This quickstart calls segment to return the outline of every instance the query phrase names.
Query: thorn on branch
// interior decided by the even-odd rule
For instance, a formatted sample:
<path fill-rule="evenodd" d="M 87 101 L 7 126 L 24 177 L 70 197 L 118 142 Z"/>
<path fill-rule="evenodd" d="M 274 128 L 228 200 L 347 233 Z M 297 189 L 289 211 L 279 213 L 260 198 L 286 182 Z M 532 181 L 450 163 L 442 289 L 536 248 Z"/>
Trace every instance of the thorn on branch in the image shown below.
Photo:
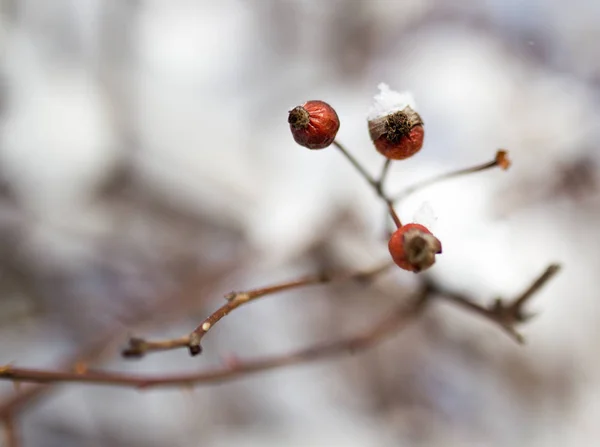
<path fill-rule="evenodd" d="M 231 292 L 225 295 L 226 302 L 206 318 L 188 335 L 174 339 L 169 339 L 157 341 L 151 341 L 135 337 L 130 338 L 128 347 L 122 351 L 122 356 L 126 358 L 140 358 L 151 352 L 182 348 L 187 348 L 191 356 L 196 356 L 202 353 L 201 340 L 220 320 L 239 307 L 249 302 L 262 297 L 289 290 L 336 281 L 354 279 L 365 282 L 371 280 L 388 269 L 393 264 L 389 261 L 370 270 L 352 273 L 341 273 L 333 274 L 322 271 L 320 274 L 261 288 L 238 292 Z"/>
<path fill-rule="evenodd" d="M 226 301 L 231 301 L 236 297 L 237 293 L 238 292 L 231 292 L 227 294 L 224 297 Z"/>
<path fill-rule="evenodd" d="M 88 365 L 87 363 L 82 361 L 77 361 L 79 362 L 76 362 L 73 368 L 74 372 L 78 374 L 85 374 L 88 370 Z"/>
<path fill-rule="evenodd" d="M 522 305 L 515 305 L 515 303 L 506 303 L 500 298 L 496 298 L 493 303 L 489 308 L 490 312 L 494 314 L 497 320 L 508 326 L 513 326 L 517 324 L 526 322 L 532 318 L 535 315 L 531 313 L 525 313 Z"/>
<path fill-rule="evenodd" d="M 22 368 L 10 368 L 10 372 L 0 373 L 0 379 L 40 383 L 72 382 L 131 387 L 139 389 L 145 389 L 153 387 L 177 387 L 220 382 L 235 379 L 249 374 L 315 361 L 320 359 L 340 356 L 349 352 L 367 349 L 405 328 L 410 323 L 422 312 L 427 301 L 427 289 L 422 289 L 416 298 L 409 303 L 404 303 L 389 311 L 380 319 L 375 321 L 360 333 L 354 336 L 330 342 L 321 343 L 296 351 L 279 355 L 245 360 L 235 359 L 226 362 L 225 366 L 207 370 L 183 374 L 176 374 L 157 376 L 120 373 L 114 372 L 89 370 L 81 374 L 70 371 L 42 370 Z M 151 346 L 159 342 L 146 342 Z"/>
<path fill-rule="evenodd" d="M 135 337 L 131 337 L 129 340 L 129 346 L 122 351 L 122 356 L 126 358 L 142 358 L 145 354 L 147 350 L 147 344 L 144 339 L 139 338 Z"/>
<path fill-rule="evenodd" d="M 514 330 L 513 325 L 526 319 L 521 311 L 523 304 L 548 281 L 558 270 L 558 265 L 552 265 L 529 287 L 519 296 L 507 304 L 500 301 L 488 308 L 480 305 L 463 296 L 447 292 L 432 282 L 425 282 L 419 293 L 409 305 L 403 304 L 387 312 L 382 319 L 376 321 L 361 333 L 348 338 L 316 345 L 294 352 L 272 357 L 236 361 L 219 368 L 186 374 L 155 376 L 136 375 L 103 371 L 85 370 L 81 374 L 70 371 L 60 371 L 14 368 L 9 365 L 0 368 L 0 379 L 42 383 L 63 382 L 90 383 L 134 387 L 139 389 L 166 386 L 187 386 L 195 384 L 220 382 L 240 377 L 249 374 L 340 355 L 369 348 L 401 330 L 424 310 L 430 299 L 430 294 L 435 294 L 489 319 L 497 323 L 518 341 L 523 339 Z M 192 345 L 199 349 L 199 340 L 188 337 L 160 342 L 145 341 L 148 350 L 169 349 Z M 511 316 L 503 320 L 498 315 Z"/>

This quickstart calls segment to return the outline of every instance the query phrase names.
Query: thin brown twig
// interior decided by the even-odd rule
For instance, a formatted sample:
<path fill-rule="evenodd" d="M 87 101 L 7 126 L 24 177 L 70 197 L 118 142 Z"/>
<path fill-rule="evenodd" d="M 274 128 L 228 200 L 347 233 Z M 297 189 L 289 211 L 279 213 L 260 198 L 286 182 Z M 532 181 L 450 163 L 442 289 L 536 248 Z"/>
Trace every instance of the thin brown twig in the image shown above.
<path fill-rule="evenodd" d="M 386 162 L 382 171 L 382 174 L 379 180 L 375 180 L 366 170 L 358 160 L 338 141 L 334 140 L 333 144 L 339 149 L 341 153 L 345 156 L 361 175 L 370 185 L 374 190 L 378 196 L 380 198 L 384 201 L 393 220 L 397 228 L 401 228 L 402 224 L 394 207 L 394 201 L 386 195 L 383 189 L 383 184 L 387 171 L 389 167 L 389 163 Z"/>
<path fill-rule="evenodd" d="M 507 156 L 507 152 L 503 150 L 498 150 L 494 160 L 478 165 L 439 175 L 432 178 L 421 181 L 408 187 L 393 198 L 394 203 L 405 198 L 419 190 L 423 189 L 434 184 L 450 179 L 470 174 L 484 171 L 495 167 L 499 167 L 506 170 L 510 166 L 510 162 Z"/>
<path fill-rule="evenodd" d="M 546 268 L 546 269 L 521 295 L 514 300 L 511 306 L 518 310 L 520 310 L 524 304 L 546 284 L 553 277 L 560 271 L 561 266 L 558 264 L 552 264 Z"/>
<path fill-rule="evenodd" d="M 335 145 L 340 151 L 349 161 L 367 182 L 378 192 L 378 182 L 371 176 L 357 159 L 338 141 L 334 139 L 333 145 Z"/>
<path fill-rule="evenodd" d="M 340 355 L 347 352 L 354 352 L 371 347 L 400 329 L 422 312 L 431 295 L 438 295 L 499 325 L 518 341 L 522 342 L 522 336 L 513 328 L 516 324 L 524 322 L 530 317 L 523 312 L 523 307 L 530 298 L 559 271 L 559 266 L 553 263 L 529 287 L 513 300 L 506 304 L 498 299 L 492 307 L 486 308 L 459 294 L 448 291 L 430 281 L 426 281 L 419 293 L 409 306 L 403 305 L 397 307 L 362 333 L 342 340 L 320 344 L 289 354 L 245 361 L 240 360 L 230 361 L 225 367 L 194 373 L 175 375 L 151 376 L 87 370 L 65 372 L 22 368 L 16 368 L 10 365 L 0 368 L 0 379 L 24 382 L 46 383 L 69 382 L 76 382 L 141 388 L 179 386 L 216 383 L 234 379 L 249 374 Z"/>
<path fill-rule="evenodd" d="M 432 292 L 448 299 L 497 323 L 511 334 L 517 334 L 513 326 L 526 320 L 521 306 L 559 271 L 558 265 L 552 265 L 517 298 L 506 305 L 500 300 L 490 309 L 480 306 L 464 296 L 448 292 L 430 283 L 426 283 L 414 305 L 408 308 L 404 306 L 396 308 L 392 313 L 373 325 L 370 329 L 356 336 L 335 342 L 322 344 L 290 354 L 242 362 L 242 361 L 231 362 L 226 367 L 193 374 L 175 375 L 156 377 L 84 370 L 79 372 L 64 372 L 17 368 L 6 366 L 0 370 L 0 378 L 37 383 L 76 382 L 126 386 L 141 388 L 164 386 L 177 386 L 219 382 L 236 378 L 248 374 L 310 361 L 325 357 L 338 355 L 348 351 L 352 352 L 370 347 L 409 321 L 423 309 L 428 297 Z M 515 338 L 520 341 L 520 337 Z"/>
<path fill-rule="evenodd" d="M 379 185 L 382 189 L 390 169 L 392 160 L 387 158 L 382 168 L 380 176 L 378 182 Z"/>
<path fill-rule="evenodd" d="M 141 375 L 88 370 L 80 372 L 41 370 L 37 369 L 17 368 L 10 366 L 0 369 L 0 379 L 27 382 L 46 383 L 73 382 L 141 388 L 192 386 L 202 384 L 213 384 L 235 379 L 255 373 L 341 355 L 345 353 L 353 353 L 367 349 L 373 346 L 402 329 L 424 310 L 430 294 L 428 288 L 424 287 L 409 305 L 399 305 L 361 333 L 338 341 L 322 343 L 308 348 L 287 354 L 244 361 L 239 359 L 228 362 L 227 366 L 194 373 L 158 376 Z"/>
<path fill-rule="evenodd" d="M 206 318 L 188 335 L 172 339 L 156 341 L 150 341 L 136 337 L 129 339 L 129 345 L 122 353 L 124 357 L 140 357 L 150 352 L 175 349 L 188 347 L 191 355 L 197 355 L 201 353 L 201 341 L 208 331 L 223 318 L 231 312 L 241 306 L 262 297 L 284 291 L 314 285 L 349 279 L 368 280 L 387 270 L 393 263 L 387 262 L 367 271 L 351 273 L 323 274 L 310 276 L 271 286 L 240 292 L 232 292 L 226 295 L 227 302 L 220 307 Z"/>
<path fill-rule="evenodd" d="M 439 285 L 430 283 L 429 286 L 433 293 L 437 294 L 443 299 L 457 305 L 462 308 L 475 313 L 497 324 L 512 338 L 520 344 L 524 343 L 524 337 L 514 328 L 519 324 L 525 322 L 530 319 L 532 315 L 525 313 L 524 307 L 530 298 L 535 294 L 551 279 L 560 271 L 560 265 L 556 264 L 552 264 L 546 268 L 544 272 L 525 290 L 518 296 L 514 299 L 506 303 L 505 301 L 499 298 L 495 300 L 491 306 L 486 307 L 479 304 L 464 295 L 441 288 Z"/>
<path fill-rule="evenodd" d="M 395 210 L 392 202 L 386 200 L 386 204 L 391 217 L 394 223 L 398 229 L 402 227 L 402 224 Z"/>
<path fill-rule="evenodd" d="M 21 446 L 21 440 L 19 434 L 15 425 L 15 421 L 12 414 L 8 414 L 2 420 L 3 424 L 5 444 L 6 447 L 17 447 Z"/>
<path fill-rule="evenodd" d="M 171 314 L 173 309 L 177 309 L 178 313 L 186 312 L 197 305 L 198 300 L 196 294 L 198 290 L 205 286 L 208 278 L 214 283 L 236 269 L 239 264 L 237 260 L 209 270 L 203 269 L 199 271 L 196 267 L 190 266 L 180 278 L 180 286 L 172 293 L 167 294 L 159 299 L 155 306 L 140 313 L 132 318 L 135 325 L 152 319 L 157 313 L 163 316 Z M 127 334 L 119 330 L 113 329 L 99 336 L 94 340 L 79 347 L 76 352 L 60 362 L 59 368 L 73 371 L 83 365 L 100 360 L 105 356 L 108 346 L 114 345 Z M 28 406 L 42 399 L 46 394 L 52 390 L 52 384 L 33 384 L 29 386 L 20 386 L 17 393 L 0 402 L 0 420 L 10 415 L 16 415 Z M 188 297 L 194 296 L 193 301 Z"/>

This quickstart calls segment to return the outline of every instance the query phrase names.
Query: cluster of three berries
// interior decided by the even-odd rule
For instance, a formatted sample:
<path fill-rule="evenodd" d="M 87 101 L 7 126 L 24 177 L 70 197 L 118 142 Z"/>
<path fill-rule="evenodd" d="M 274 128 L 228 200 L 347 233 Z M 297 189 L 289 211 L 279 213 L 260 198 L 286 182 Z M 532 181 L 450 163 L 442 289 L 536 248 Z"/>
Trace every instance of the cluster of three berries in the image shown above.
<path fill-rule="evenodd" d="M 376 113 L 368 119 L 369 132 L 375 148 L 389 160 L 400 160 L 408 158 L 417 153 L 423 145 L 424 134 L 423 123 L 418 113 L 410 105 L 404 104 L 400 107 L 392 107 L 390 113 Z M 312 100 L 294 108 L 289 113 L 288 120 L 294 140 L 300 145 L 313 150 L 326 148 L 333 143 L 340 126 L 340 122 L 336 111 L 327 103 L 317 100 Z M 413 223 L 400 226 L 391 236 L 388 246 L 393 260 L 402 269 L 414 272 L 421 272 L 435 263 L 435 255 L 441 253 L 441 243 L 427 228 L 418 224 Z M 385 89 L 380 86 L 383 95 Z"/>

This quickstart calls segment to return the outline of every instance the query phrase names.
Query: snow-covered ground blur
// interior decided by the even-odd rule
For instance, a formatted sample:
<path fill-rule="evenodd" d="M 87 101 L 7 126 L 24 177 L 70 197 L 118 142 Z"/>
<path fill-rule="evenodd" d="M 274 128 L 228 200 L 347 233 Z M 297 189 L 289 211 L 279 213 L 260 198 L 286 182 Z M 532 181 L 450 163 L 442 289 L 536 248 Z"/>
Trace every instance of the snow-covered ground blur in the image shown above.
<path fill-rule="evenodd" d="M 97 368 L 154 373 L 190 370 L 220 363 L 226 355 L 250 356 L 281 352 L 357 331 L 401 299 L 397 291 L 415 284 L 414 275 L 398 271 L 370 288 L 353 285 L 326 286 L 268 298 L 233 313 L 204 340 L 205 354 L 191 359 L 182 351 L 152 355 L 138 362 L 119 360 L 119 349 L 131 333 L 156 337 L 182 335 L 219 304 L 225 293 L 269 284 L 326 268 L 365 269 L 388 256 L 384 237 L 384 209 L 371 190 L 334 148 L 311 152 L 295 144 L 289 132 L 286 111 L 308 99 L 322 99 L 335 107 L 342 122 L 338 138 L 375 174 L 384 162 L 369 141 L 365 118 L 380 81 L 413 94 L 426 127 L 426 145 L 416 157 L 393 164 L 388 183 L 389 192 L 435 174 L 488 161 L 498 148 L 507 148 L 514 163 L 509 172 L 492 171 L 439 184 L 413 195 L 398 209 L 404 221 L 417 220 L 425 207 L 445 251 L 429 274 L 442 283 L 484 301 L 517 294 L 552 261 L 564 264 L 563 272 L 530 303 L 537 316 L 523 328 L 528 343 L 520 348 L 489 323 L 444 304 L 434 305 L 417 325 L 366 354 L 261 374 L 227 384 L 186 390 L 141 392 L 125 389 L 71 385 L 57 387 L 20 410 L 17 421 L 25 447 L 70 446 L 469 446 L 595 446 L 600 435 L 600 275 L 600 19 L 600 2 L 593 0 L 558 1 L 332 0 L 0 0 L 0 365 L 14 361 L 18 366 L 65 367 L 73 353 L 88 352 Z M 16 392 L 10 383 L 1 382 L 0 407 Z M 87 349 L 99 339 L 102 349 Z"/>

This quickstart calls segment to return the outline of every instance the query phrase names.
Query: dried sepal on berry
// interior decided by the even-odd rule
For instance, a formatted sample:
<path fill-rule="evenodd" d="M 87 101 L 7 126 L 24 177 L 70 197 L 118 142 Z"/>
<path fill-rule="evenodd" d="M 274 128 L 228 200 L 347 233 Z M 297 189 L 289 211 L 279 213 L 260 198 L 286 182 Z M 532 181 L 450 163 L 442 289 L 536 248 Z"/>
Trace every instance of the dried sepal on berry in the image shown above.
<path fill-rule="evenodd" d="M 316 100 L 312 100 L 296 107 L 289 112 L 288 121 L 294 140 L 300 145 L 312 149 L 322 149 L 327 147 L 332 144 L 339 129 L 340 123 L 337 113 L 330 105 L 322 101 Z"/>
<path fill-rule="evenodd" d="M 435 263 L 435 256 L 442 252 L 441 242 L 424 226 L 419 224 L 411 223 L 403 226 L 394 232 L 389 241 L 388 247 L 393 260 L 399 267 L 405 270 L 417 273 L 427 269 Z"/>
<path fill-rule="evenodd" d="M 382 83 L 377 87 L 381 90 L 375 97 L 375 102 L 368 115 L 368 124 L 370 136 L 377 150 L 388 159 L 399 160 L 408 158 L 417 153 L 423 145 L 424 135 L 423 121 L 420 116 L 415 110 L 415 104 L 414 99 L 410 93 L 401 93 L 391 90 L 388 85 Z"/>

